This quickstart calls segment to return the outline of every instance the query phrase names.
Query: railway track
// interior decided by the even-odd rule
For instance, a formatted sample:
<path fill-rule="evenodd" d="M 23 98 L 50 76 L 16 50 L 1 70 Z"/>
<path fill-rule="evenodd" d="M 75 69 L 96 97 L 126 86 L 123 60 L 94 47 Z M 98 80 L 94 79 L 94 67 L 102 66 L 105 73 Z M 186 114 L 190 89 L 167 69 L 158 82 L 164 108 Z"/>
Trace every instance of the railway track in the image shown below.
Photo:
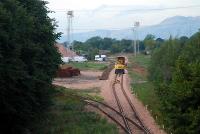
<path fill-rule="evenodd" d="M 128 134 L 132 134 L 132 131 L 128 122 L 126 118 L 124 117 L 126 116 L 123 108 L 121 104 L 118 96 L 116 92 L 116 88 L 115 87 L 116 83 L 115 83 L 117 79 L 117 75 L 116 74 L 115 81 L 112 85 L 113 94 L 114 96 L 119 110 L 122 115 L 122 118 L 125 126 L 127 130 Z"/>
<path fill-rule="evenodd" d="M 124 75 L 121 75 L 121 84 L 120 82 L 121 89 L 123 93 L 123 94 L 125 97 L 127 101 L 133 112 L 133 117 L 135 117 L 141 126 L 145 131 L 147 134 L 150 134 L 150 132 L 144 125 L 144 124 L 140 118 L 137 112 L 136 113 L 136 108 L 135 107 L 128 96 L 125 90 L 123 85 L 124 83 L 123 84 L 124 80 L 123 81 L 124 76 L 123 78 Z"/>
<path fill-rule="evenodd" d="M 112 89 L 115 100 L 117 104 L 118 109 L 117 110 L 111 106 L 103 102 L 95 100 L 89 97 L 84 97 L 76 94 L 70 93 L 68 93 L 68 97 L 74 97 L 77 99 L 78 97 L 78 99 L 100 111 L 100 112 L 104 114 L 108 117 L 119 126 L 121 127 L 124 132 L 128 134 L 132 134 L 135 133 L 135 129 L 139 130 L 141 134 L 151 134 L 149 130 L 147 129 L 146 129 L 137 113 L 134 106 L 131 101 L 126 92 L 123 86 L 123 74 L 119 83 L 115 83 L 115 81 L 112 85 Z M 116 91 L 116 87 L 114 87 L 118 84 L 120 84 L 120 89 L 123 93 L 123 94 L 127 101 L 129 105 L 132 110 L 132 116 L 131 118 L 126 115 L 126 112 L 121 104 L 120 99 Z M 117 115 L 118 117 L 118 118 L 116 117 Z M 120 116 L 121 120 L 119 118 Z M 115 79 L 116 81 L 116 76 Z M 133 128 L 134 125 L 134 130 Z"/>
<path fill-rule="evenodd" d="M 119 76 L 121 77 L 121 79 L 119 82 L 117 79 L 117 77 L 115 77 L 114 81 L 118 81 L 117 83 L 115 82 L 114 82 L 112 86 L 113 94 L 115 98 L 118 108 L 120 112 L 123 116 L 127 117 L 126 112 L 123 107 L 117 94 L 115 86 L 119 83 L 120 85 L 120 90 L 122 91 L 123 95 L 128 103 L 128 104 L 130 107 L 132 111 L 132 118 L 133 116 L 134 120 L 138 120 L 134 123 L 137 123 L 137 126 L 136 126 L 138 129 L 138 125 L 142 128 L 142 132 L 146 134 L 150 134 L 150 131 L 147 129 L 146 128 L 138 115 L 138 113 L 137 113 L 135 108 L 127 94 L 123 86 L 124 82 L 123 84 L 123 75 Z M 124 125 L 128 131 L 129 134 L 131 134 L 136 130 L 133 128 L 129 126 L 131 126 L 127 120 L 127 119 L 122 117 L 123 119 Z"/>
<path fill-rule="evenodd" d="M 109 114 L 111 113 L 105 110 L 105 108 L 106 108 L 115 113 L 119 116 L 122 117 L 123 115 L 111 106 L 110 106 L 107 104 L 100 101 L 98 101 L 88 97 L 84 97 L 76 94 L 70 93 L 68 93 L 67 96 L 68 97 L 79 99 L 80 101 L 84 102 L 89 105 L 97 109 L 108 117 L 118 125 L 124 130 L 124 132 L 128 133 L 128 130 L 124 127 L 125 126 L 116 119 L 115 118 L 114 116 L 113 118 L 113 114 Z M 140 130 L 145 131 L 143 128 L 134 121 L 129 118 L 125 116 L 123 117 L 127 119 L 126 120 L 133 125 L 137 126 Z"/>

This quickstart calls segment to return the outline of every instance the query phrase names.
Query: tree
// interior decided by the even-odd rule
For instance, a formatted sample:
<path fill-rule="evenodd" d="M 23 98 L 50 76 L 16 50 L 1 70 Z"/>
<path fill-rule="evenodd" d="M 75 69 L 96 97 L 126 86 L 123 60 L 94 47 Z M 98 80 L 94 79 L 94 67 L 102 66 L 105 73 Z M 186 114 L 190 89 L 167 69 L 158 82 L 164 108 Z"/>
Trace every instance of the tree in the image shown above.
<path fill-rule="evenodd" d="M 180 37 L 180 41 L 182 45 L 185 45 L 189 38 L 185 36 L 181 36 L 183 37 Z"/>
<path fill-rule="evenodd" d="M 1 122 L 1 133 L 7 133 L 11 134 L 22 133 L 29 133 L 34 120 L 47 109 L 51 102 L 51 96 L 52 88 L 51 83 L 60 62 L 60 56 L 55 47 L 54 44 L 59 35 L 55 33 L 55 22 L 47 16 L 48 11 L 46 7 L 46 2 L 38 0 L 1 0 L 0 5 L 0 104 L 1 112 L 0 110 Z"/>
<path fill-rule="evenodd" d="M 121 47 L 117 44 L 113 44 L 111 47 L 111 52 L 114 53 L 118 53 L 122 51 L 120 48 Z"/>
<path fill-rule="evenodd" d="M 103 40 L 103 44 L 102 49 L 105 50 L 109 50 L 111 47 L 111 45 L 113 41 L 111 38 L 104 38 Z"/>
<path fill-rule="evenodd" d="M 196 34 L 195 34 L 189 41 L 184 48 L 184 49 L 176 62 L 176 65 L 175 70 L 173 76 L 172 83 L 170 84 L 169 93 L 174 97 L 168 98 L 167 99 L 168 103 L 168 107 L 165 107 L 166 114 L 168 119 L 169 119 L 169 123 L 173 123 L 173 125 L 169 124 L 170 128 L 171 127 L 175 134 L 183 133 L 188 134 L 195 134 L 200 133 L 200 127 L 199 129 L 200 119 L 200 32 Z"/>
<path fill-rule="evenodd" d="M 164 42 L 164 39 L 160 38 L 157 38 L 156 41 L 156 48 L 161 47 L 161 46 Z"/>
<path fill-rule="evenodd" d="M 173 71 L 175 67 L 175 62 L 178 58 L 179 55 L 182 50 L 182 48 L 178 39 L 174 39 L 170 38 L 169 40 L 164 41 L 160 48 L 155 49 L 153 53 L 152 54 L 152 60 L 149 71 L 150 71 L 150 79 L 157 82 L 157 83 L 161 83 L 162 82 L 168 84 L 170 81 L 171 83 L 172 75 Z"/>
<path fill-rule="evenodd" d="M 86 43 L 87 44 L 94 48 L 101 49 L 102 49 L 103 41 L 101 37 L 95 36 L 97 37 L 93 37 L 87 40 Z"/>
<path fill-rule="evenodd" d="M 182 134 L 180 133 L 189 134 L 195 134 L 200 133 L 200 127 L 199 129 L 200 119 L 200 83 L 200 32 L 198 32 L 189 39 L 186 38 L 174 39 L 171 38 L 163 43 L 160 48 L 156 48 L 152 56 L 152 61 L 150 67 L 150 78 L 154 83 L 157 95 L 159 96 L 162 106 L 161 110 L 164 117 L 164 122 L 170 132 L 177 134 Z"/>
<path fill-rule="evenodd" d="M 121 51 L 128 52 L 133 52 L 133 48 L 131 44 L 133 43 L 131 42 L 133 41 L 129 40 L 122 39 L 120 42 L 120 47 Z"/>
<path fill-rule="evenodd" d="M 155 36 L 151 34 L 149 34 L 145 37 L 144 42 L 144 44 L 146 48 L 146 50 L 152 51 L 156 46 L 156 43 L 154 39 L 155 39 Z"/>
<path fill-rule="evenodd" d="M 88 49 L 88 59 L 90 60 L 94 60 L 95 56 L 95 55 L 99 54 L 99 49 L 95 48 L 93 49 Z"/>
<path fill-rule="evenodd" d="M 73 42 L 73 47 L 76 51 L 85 50 L 85 47 L 82 42 L 76 41 Z"/>
<path fill-rule="evenodd" d="M 167 119 L 166 113 L 169 111 L 165 109 L 168 108 L 168 109 L 172 108 L 169 103 L 169 99 L 173 100 L 173 93 L 170 92 L 170 87 L 169 85 L 171 84 L 173 77 L 173 73 L 175 69 L 176 60 L 177 60 L 182 50 L 182 48 L 179 40 L 170 38 L 170 39 L 163 42 L 160 47 L 159 47 L 153 50 L 151 63 L 149 69 L 149 77 L 151 81 L 153 81 L 155 88 L 156 93 L 162 105 L 161 109 L 161 113 L 162 111 L 164 118 L 165 116 L 164 121 L 165 125 L 169 128 L 172 126 L 173 126 L 171 120 L 170 121 L 168 117 Z"/>

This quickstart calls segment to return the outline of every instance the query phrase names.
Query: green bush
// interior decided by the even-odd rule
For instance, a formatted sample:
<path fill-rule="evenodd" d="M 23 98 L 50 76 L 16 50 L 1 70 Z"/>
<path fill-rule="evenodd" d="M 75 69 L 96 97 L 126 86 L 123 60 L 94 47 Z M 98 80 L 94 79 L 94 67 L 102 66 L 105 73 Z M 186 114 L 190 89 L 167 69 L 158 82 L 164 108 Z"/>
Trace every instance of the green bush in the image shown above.
<path fill-rule="evenodd" d="M 168 102 L 168 107 L 165 107 L 166 114 L 169 119 L 169 125 L 174 132 L 178 134 L 182 133 L 191 134 L 195 134 L 200 133 L 200 127 L 199 129 L 200 119 L 200 33 L 197 33 L 192 37 L 186 45 L 176 62 L 175 70 L 173 74 L 172 81 L 172 82 L 169 87 L 169 92 L 171 97 L 173 97 L 172 99 L 170 98 L 166 98 L 166 102 Z"/>
<path fill-rule="evenodd" d="M 153 81 L 156 88 L 156 92 L 160 99 L 162 104 L 162 113 L 165 117 L 164 121 L 168 131 L 177 134 L 195 134 L 200 133 L 200 127 L 199 129 L 200 119 L 200 87 L 200 42 L 200 31 L 194 35 L 188 40 L 185 40 L 187 38 L 182 38 L 184 41 L 180 39 L 176 39 L 167 41 L 163 44 L 161 48 L 156 50 L 153 55 L 151 64 L 150 69 L 150 74 L 149 78 Z"/>

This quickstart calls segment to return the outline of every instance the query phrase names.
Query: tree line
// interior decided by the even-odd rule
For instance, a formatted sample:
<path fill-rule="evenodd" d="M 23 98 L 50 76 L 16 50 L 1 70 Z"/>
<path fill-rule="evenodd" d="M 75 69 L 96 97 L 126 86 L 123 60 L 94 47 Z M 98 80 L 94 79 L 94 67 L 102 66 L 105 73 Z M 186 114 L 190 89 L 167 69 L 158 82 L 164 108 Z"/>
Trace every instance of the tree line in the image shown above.
<path fill-rule="evenodd" d="M 76 41 L 73 42 L 73 46 L 74 50 L 80 54 L 82 54 L 87 55 L 89 60 L 90 60 L 94 59 L 94 55 L 99 54 L 99 51 L 102 50 L 108 50 L 111 54 L 120 53 L 133 53 L 134 51 L 134 45 L 133 47 L 134 42 L 133 40 L 125 39 L 118 40 L 113 38 L 107 38 L 109 37 L 102 38 L 98 36 L 94 37 L 92 37 L 84 42 Z M 159 47 L 164 40 L 165 39 L 158 38 L 156 39 L 154 35 L 149 34 L 143 39 L 145 40 L 137 40 L 137 44 L 139 44 L 139 48 L 140 52 L 148 51 L 152 51 L 154 48 Z M 138 48 L 137 49 L 138 51 Z"/>
<path fill-rule="evenodd" d="M 134 51 L 133 45 L 132 44 L 132 40 L 128 40 L 124 39 L 120 40 L 104 37 L 106 38 L 102 38 L 97 36 L 95 37 L 93 37 L 85 41 L 86 42 L 74 41 L 73 43 L 75 51 L 79 52 L 80 54 L 84 54 L 88 55 L 89 60 L 90 59 L 94 59 L 93 58 L 95 54 L 99 54 L 99 50 L 108 50 L 109 52 L 115 54 L 113 53 L 129 52 L 129 53 Z M 141 41 L 140 44 L 140 49 L 141 51 L 144 50 L 144 43 L 143 45 Z"/>
<path fill-rule="evenodd" d="M 151 64 L 149 68 L 149 79 L 153 82 L 155 87 L 156 93 L 159 97 L 162 106 L 160 110 L 161 110 L 164 118 L 164 123 L 167 127 L 166 126 L 168 133 L 172 132 L 174 134 L 196 134 L 200 133 L 200 31 L 189 38 L 185 37 L 178 38 L 174 38 L 170 37 L 170 39 L 166 40 L 158 47 L 152 50 Z"/>

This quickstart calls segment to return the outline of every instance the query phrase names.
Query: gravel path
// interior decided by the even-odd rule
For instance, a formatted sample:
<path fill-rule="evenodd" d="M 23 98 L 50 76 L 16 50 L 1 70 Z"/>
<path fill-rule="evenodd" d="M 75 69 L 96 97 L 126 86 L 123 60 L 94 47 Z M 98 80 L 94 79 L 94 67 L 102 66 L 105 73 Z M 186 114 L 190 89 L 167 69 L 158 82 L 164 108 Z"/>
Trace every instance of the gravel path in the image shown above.
<path fill-rule="evenodd" d="M 61 86 L 68 88 L 79 89 L 89 89 L 97 87 L 100 88 L 101 92 L 100 95 L 104 98 L 104 102 L 105 102 L 116 109 L 118 109 L 118 108 L 115 101 L 112 90 L 112 84 L 115 76 L 114 71 L 113 69 L 111 72 L 108 80 L 100 80 L 98 79 L 102 72 L 96 71 L 98 72 L 92 71 L 81 71 L 81 76 L 70 78 L 60 79 L 58 78 L 54 80 L 53 84 Z M 146 127 L 150 130 L 152 134 L 167 134 L 162 130 L 160 129 L 158 125 L 156 125 L 155 120 L 154 120 L 149 112 L 139 100 L 132 93 L 131 95 L 130 86 L 130 80 L 127 73 L 124 76 L 124 88 L 136 109 L 139 114 L 139 115 Z M 132 112 L 126 101 L 123 97 L 124 97 L 122 92 L 120 90 L 120 86 L 115 87 L 118 89 L 117 93 L 121 99 L 121 102 L 123 106 L 127 116 L 134 120 Z M 120 134 L 121 134 L 125 133 L 118 126 Z M 93 108 L 89 106 L 88 108 L 99 113 L 98 111 Z M 112 122 L 109 118 L 108 121 Z M 135 132 L 135 134 L 140 134 L 136 132 Z M 105 117 L 102 113 L 99 114 L 101 114 Z"/>
<path fill-rule="evenodd" d="M 127 73 L 126 75 L 125 73 L 124 78 L 124 88 L 127 94 L 131 100 L 136 109 L 139 114 L 139 116 L 142 120 L 142 121 L 147 128 L 149 129 L 152 134 L 167 134 L 162 130 L 160 129 L 158 125 L 156 125 L 155 121 L 152 117 L 148 110 L 146 110 L 146 109 L 142 103 L 132 94 L 131 95 L 130 86 L 130 80 Z M 104 82 L 106 83 L 102 85 L 101 90 L 102 91 L 101 94 L 104 98 L 104 102 L 105 102 L 117 109 L 117 104 L 116 106 L 115 100 L 113 95 L 111 86 L 113 82 L 115 75 L 113 70 L 110 75 L 108 80 Z M 124 98 L 123 93 L 119 90 L 118 93 L 120 99 L 121 97 L 121 103 L 124 107 L 125 112 L 126 110 L 126 115 L 130 118 L 134 119 L 132 111 L 128 105 L 127 101 Z M 119 87 L 116 88 L 119 89 L 121 88 Z M 137 134 L 137 132 L 134 133 Z"/>
<path fill-rule="evenodd" d="M 71 78 L 55 78 L 53 82 L 53 84 L 60 86 L 67 87 L 65 88 L 80 89 L 89 89 L 97 87 L 101 87 L 101 86 L 103 82 L 104 81 L 99 80 L 100 75 L 101 77 L 102 72 L 100 71 L 81 71 L 81 75 L 79 76 L 75 76 Z"/>

